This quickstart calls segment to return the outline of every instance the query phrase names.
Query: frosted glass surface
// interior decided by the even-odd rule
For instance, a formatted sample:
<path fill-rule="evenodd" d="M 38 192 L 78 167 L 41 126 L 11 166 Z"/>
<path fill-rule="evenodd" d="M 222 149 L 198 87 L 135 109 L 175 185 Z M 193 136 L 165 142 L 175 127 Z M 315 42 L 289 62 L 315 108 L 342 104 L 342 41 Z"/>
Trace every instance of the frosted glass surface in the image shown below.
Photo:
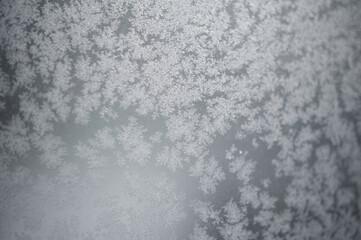
<path fill-rule="evenodd" d="M 0 5 L 0 240 L 135 240 L 140 239 L 187 240 L 357 240 L 361 237 L 361 1 L 355 0 L 64 0 L 1 0 Z"/>

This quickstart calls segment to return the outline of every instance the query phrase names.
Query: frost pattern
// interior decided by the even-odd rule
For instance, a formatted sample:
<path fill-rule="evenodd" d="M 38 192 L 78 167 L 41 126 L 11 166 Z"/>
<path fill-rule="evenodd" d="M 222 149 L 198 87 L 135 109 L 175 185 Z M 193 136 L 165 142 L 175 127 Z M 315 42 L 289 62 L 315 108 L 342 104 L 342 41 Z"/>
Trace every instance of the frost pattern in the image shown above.
<path fill-rule="evenodd" d="M 356 0 L 283 1 L 279 0 L 188 0 L 178 1 L 128 0 L 79 0 L 75 1 L 3 0 L 0 10 L 0 239 L 188 239 L 295 239 L 360 239 L 361 209 L 361 106 L 361 2 Z"/>

